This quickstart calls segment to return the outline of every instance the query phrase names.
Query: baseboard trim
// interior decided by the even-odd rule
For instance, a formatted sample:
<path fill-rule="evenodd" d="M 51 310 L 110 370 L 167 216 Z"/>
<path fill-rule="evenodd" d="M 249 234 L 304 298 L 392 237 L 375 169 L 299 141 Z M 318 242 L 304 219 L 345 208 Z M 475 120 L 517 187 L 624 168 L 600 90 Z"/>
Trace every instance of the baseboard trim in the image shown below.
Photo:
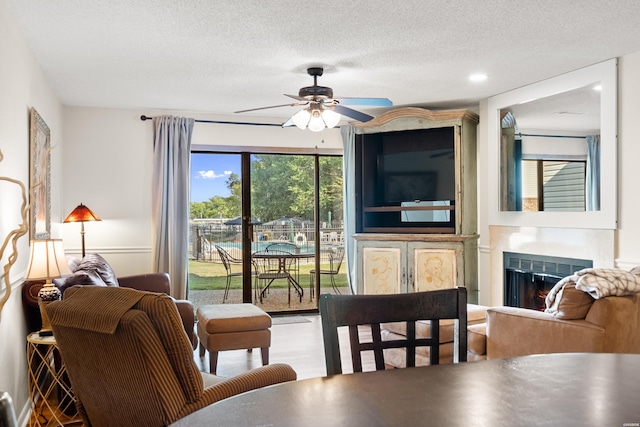
<path fill-rule="evenodd" d="M 29 398 L 23 406 L 21 410 L 17 420 L 19 426 L 23 427 L 27 427 L 32 412 L 31 403 Z"/>

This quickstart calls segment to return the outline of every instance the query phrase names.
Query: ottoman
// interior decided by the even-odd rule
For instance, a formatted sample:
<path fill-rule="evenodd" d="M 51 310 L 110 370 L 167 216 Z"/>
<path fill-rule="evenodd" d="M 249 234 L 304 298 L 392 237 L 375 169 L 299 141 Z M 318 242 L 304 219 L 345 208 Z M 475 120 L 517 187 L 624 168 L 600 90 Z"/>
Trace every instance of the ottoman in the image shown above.
<path fill-rule="evenodd" d="M 197 310 L 197 332 L 200 343 L 200 357 L 204 356 L 205 350 L 209 352 L 210 373 L 215 375 L 217 367 L 218 351 L 231 350 L 261 348 L 262 365 L 267 365 L 269 360 L 269 350 L 271 338 L 271 317 L 265 312 L 252 304 L 244 304 L 218 304 L 201 306 Z"/>

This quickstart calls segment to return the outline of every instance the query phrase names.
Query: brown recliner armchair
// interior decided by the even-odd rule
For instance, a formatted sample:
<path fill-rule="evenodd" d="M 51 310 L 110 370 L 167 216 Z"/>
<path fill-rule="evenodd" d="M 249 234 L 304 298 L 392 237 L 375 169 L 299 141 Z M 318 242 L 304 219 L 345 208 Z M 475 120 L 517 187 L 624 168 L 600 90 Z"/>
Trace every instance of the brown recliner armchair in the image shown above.
<path fill-rule="evenodd" d="M 122 277 L 117 277 L 105 259 L 97 254 L 88 254 L 81 260 L 73 255 L 67 255 L 67 262 L 73 275 L 64 278 L 54 279 L 54 284 L 64 293 L 67 288 L 78 285 L 117 286 L 150 292 L 170 294 L 170 278 L 168 274 L 163 272 L 128 276 Z M 23 286 L 23 300 L 26 305 L 29 329 L 35 331 L 41 327 L 40 313 L 38 307 L 38 292 L 44 284 L 39 281 L 28 281 Z M 187 300 L 175 300 L 185 330 L 193 348 L 197 348 L 198 339 L 194 329 L 195 321 L 195 312 L 193 304 Z"/>
<path fill-rule="evenodd" d="M 49 304 L 46 309 L 76 398 L 76 405 L 87 427 L 116 426 L 143 426 L 147 427 L 166 426 L 195 411 L 222 399 L 254 389 L 296 379 L 296 373 L 289 365 L 279 364 L 264 366 L 229 379 L 225 379 L 199 371 L 193 359 L 193 352 L 184 333 L 174 301 L 168 296 L 119 287 L 74 286 L 66 291 L 64 299 Z"/>

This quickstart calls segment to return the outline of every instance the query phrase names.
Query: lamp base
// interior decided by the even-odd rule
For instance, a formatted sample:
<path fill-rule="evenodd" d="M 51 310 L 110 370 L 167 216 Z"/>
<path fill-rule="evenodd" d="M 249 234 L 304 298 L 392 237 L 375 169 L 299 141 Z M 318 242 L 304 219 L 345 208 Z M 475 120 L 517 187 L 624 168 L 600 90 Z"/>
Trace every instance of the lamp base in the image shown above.
<path fill-rule="evenodd" d="M 38 303 L 42 321 L 42 326 L 39 332 L 39 336 L 52 336 L 53 334 L 49 318 L 46 312 L 46 306 L 51 302 L 56 301 L 61 299 L 61 291 L 50 282 L 48 282 L 42 287 L 38 293 L 39 298 Z"/>

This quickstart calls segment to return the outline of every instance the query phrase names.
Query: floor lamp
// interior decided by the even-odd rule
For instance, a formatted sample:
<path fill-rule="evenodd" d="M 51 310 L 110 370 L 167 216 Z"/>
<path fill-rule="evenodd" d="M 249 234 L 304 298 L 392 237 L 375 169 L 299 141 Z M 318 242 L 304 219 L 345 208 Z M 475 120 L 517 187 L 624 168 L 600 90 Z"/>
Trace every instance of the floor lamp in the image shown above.
<path fill-rule="evenodd" d="M 85 255 L 85 238 L 84 221 L 101 221 L 101 219 L 96 215 L 86 206 L 81 203 L 67 216 L 67 218 L 62 222 L 66 223 L 73 222 L 81 222 L 81 235 L 82 255 L 83 259 Z"/>

